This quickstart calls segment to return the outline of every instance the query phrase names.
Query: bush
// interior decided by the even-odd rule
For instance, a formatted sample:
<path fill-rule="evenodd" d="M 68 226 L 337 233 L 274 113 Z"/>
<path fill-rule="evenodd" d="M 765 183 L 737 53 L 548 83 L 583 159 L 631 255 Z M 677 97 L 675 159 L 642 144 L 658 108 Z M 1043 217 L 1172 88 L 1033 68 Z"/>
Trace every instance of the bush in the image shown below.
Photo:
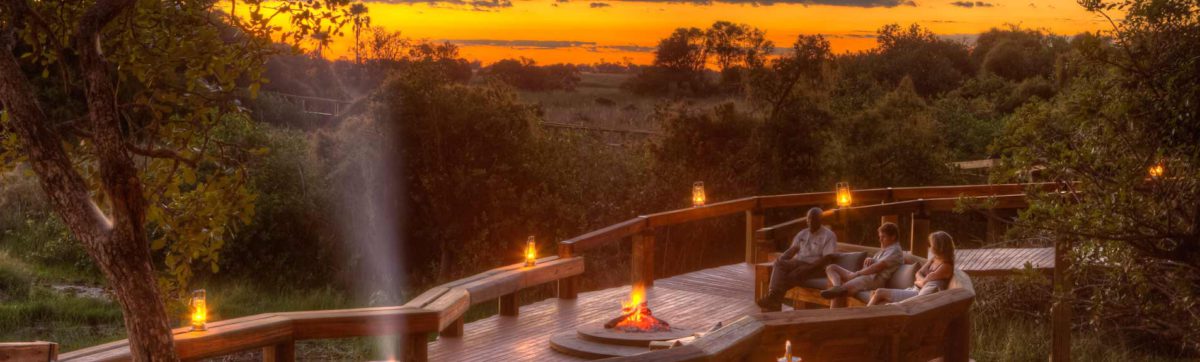
<path fill-rule="evenodd" d="M 29 295 L 32 283 L 32 278 L 25 269 L 20 266 L 18 262 L 12 260 L 6 255 L 0 253 L 0 302 L 5 302 L 26 299 Z"/>

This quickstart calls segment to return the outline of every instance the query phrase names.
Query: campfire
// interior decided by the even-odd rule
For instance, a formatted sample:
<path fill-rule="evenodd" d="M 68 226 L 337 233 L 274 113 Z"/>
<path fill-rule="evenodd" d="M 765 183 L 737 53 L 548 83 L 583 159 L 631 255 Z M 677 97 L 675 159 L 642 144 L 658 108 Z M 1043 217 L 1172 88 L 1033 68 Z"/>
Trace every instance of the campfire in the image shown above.
<path fill-rule="evenodd" d="M 604 328 L 625 332 L 666 332 L 671 331 L 671 327 L 667 322 L 654 317 L 648 306 L 645 296 L 645 291 L 644 286 L 634 284 L 630 297 L 627 302 L 622 302 L 621 315 L 611 320 L 604 324 Z"/>

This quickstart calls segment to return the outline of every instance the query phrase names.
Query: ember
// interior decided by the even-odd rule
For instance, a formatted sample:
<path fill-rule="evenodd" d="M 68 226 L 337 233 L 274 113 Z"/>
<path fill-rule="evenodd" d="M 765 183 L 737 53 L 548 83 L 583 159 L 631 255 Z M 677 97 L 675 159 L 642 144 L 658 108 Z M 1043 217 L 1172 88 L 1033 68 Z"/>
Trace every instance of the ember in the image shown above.
<path fill-rule="evenodd" d="M 604 327 L 608 329 L 615 329 L 619 331 L 630 332 L 663 332 L 672 330 L 670 326 L 667 322 L 655 318 L 652 314 L 645 299 L 645 291 L 643 286 L 639 285 L 634 285 L 631 293 L 630 300 L 622 303 L 622 308 L 621 315 L 605 323 Z"/>

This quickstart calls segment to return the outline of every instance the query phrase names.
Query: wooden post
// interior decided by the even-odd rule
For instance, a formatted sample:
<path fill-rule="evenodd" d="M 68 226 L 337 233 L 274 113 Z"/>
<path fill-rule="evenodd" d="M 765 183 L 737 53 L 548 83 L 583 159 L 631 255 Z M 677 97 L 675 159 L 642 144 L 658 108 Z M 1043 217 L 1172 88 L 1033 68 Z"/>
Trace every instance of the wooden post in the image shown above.
<path fill-rule="evenodd" d="M 759 261 L 756 242 L 755 232 L 764 226 L 764 216 L 761 209 L 756 207 L 745 212 L 746 218 L 745 247 L 745 262 L 749 264 L 753 264 Z"/>
<path fill-rule="evenodd" d="M 502 316 L 517 316 L 519 313 L 519 307 L 517 293 L 516 292 L 503 295 L 499 298 L 499 314 Z"/>
<path fill-rule="evenodd" d="M 464 327 L 464 321 L 463 317 L 460 317 L 457 319 L 441 331 L 440 330 L 439 337 L 460 337 L 463 335 Z"/>
<path fill-rule="evenodd" d="M 848 209 L 842 209 L 840 208 L 836 210 L 836 215 L 833 229 L 839 243 L 858 244 L 860 243 L 851 242 L 849 238 L 850 219 Z"/>
<path fill-rule="evenodd" d="M 1072 308 L 1071 308 L 1073 288 L 1073 284 L 1069 274 L 1070 262 L 1069 254 L 1071 246 L 1071 240 L 1058 240 L 1055 244 L 1055 265 L 1053 273 L 1054 285 L 1054 301 L 1052 305 L 1052 352 L 1049 360 L 1056 362 L 1070 362 Z"/>
<path fill-rule="evenodd" d="M 633 236 L 631 275 L 631 282 L 635 285 L 640 284 L 648 288 L 653 286 L 654 276 L 654 260 L 655 238 L 654 229 L 645 229 Z"/>
<path fill-rule="evenodd" d="M 971 341 L 971 328 L 970 313 L 969 310 L 951 320 L 946 333 L 945 361 L 956 362 L 966 362 L 970 360 L 969 358 Z"/>
<path fill-rule="evenodd" d="M 401 336 L 399 356 L 398 360 L 410 362 L 424 362 L 428 360 L 428 342 L 426 333 L 406 333 Z"/>
<path fill-rule="evenodd" d="M 58 344 L 51 342 L 40 342 L 10 342 L 0 343 L 0 361 L 7 362 L 11 361 L 15 362 L 26 361 L 58 361 Z"/>
<path fill-rule="evenodd" d="M 915 256 L 923 258 L 927 256 L 928 242 L 927 240 L 930 233 L 930 219 L 924 208 L 924 204 L 922 203 L 919 211 L 912 214 L 910 241 L 910 252 Z"/>
<path fill-rule="evenodd" d="M 295 356 L 294 341 L 288 341 L 263 347 L 262 352 L 264 362 L 288 362 L 295 361 Z"/>
<path fill-rule="evenodd" d="M 573 276 L 560 279 L 556 282 L 557 286 L 557 297 L 560 299 L 574 299 L 577 297 L 578 289 L 578 276 Z M 573 257 L 574 250 L 573 245 L 560 243 L 559 248 L 559 258 L 562 259 Z"/>

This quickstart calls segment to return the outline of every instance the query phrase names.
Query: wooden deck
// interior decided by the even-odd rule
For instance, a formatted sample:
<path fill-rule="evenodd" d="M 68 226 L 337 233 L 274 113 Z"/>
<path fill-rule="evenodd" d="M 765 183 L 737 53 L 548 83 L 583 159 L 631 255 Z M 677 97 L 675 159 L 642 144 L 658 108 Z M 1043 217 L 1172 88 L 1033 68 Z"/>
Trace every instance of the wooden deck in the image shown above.
<path fill-rule="evenodd" d="M 1029 263 L 1033 269 L 1045 272 L 1051 272 L 1054 267 L 1054 248 L 1048 247 L 1044 248 L 1003 248 L 981 249 L 958 249 L 955 254 L 957 267 L 972 276 L 989 276 L 1006 275 L 1024 269 L 1025 264 Z"/>
<path fill-rule="evenodd" d="M 494 360 L 578 361 L 583 360 L 550 350 L 548 339 L 555 334 L 574 331 L 577 326 L 592 323 L 602 323 L 618 313 L 620 302 L 628 298 L 630 286 L 579 293 L 577 300 L 548 299 L 520 307 L 520 316 L 494 316 L 466 324 L 464 336 L 442 338 L 429 344 L 429 360 L 440 361 Z M 648 290 L 650 306 L 654 314 L 677 326 L 704 330 L 719 322 L 728 323 L 758 310 L 753 301 L 753 269 L 747 264 L 733 264 L 656 280 L 654 287 Z M 972 275 L 1004 275 L 1023 268 L 1026 262 L 1041 270 L 1053 269 L 1053 248 L 1027 248 L 1023 249 L 962 249 L 955 254 L 960 268 Z"/>
<path fill-rule="evenodd" d="M 548 342 L 551 335 L 572 331 L 579 325 L 603 322 L 619 314 L 620 301 L 627 300 L 630 290 L 629 286 L 579 293 L 577 300 L 548 299 L 520 307 L 520 317 L 494 316 L 466 324 L 463 337 L 442 338 L 429 344 L 429 358 L 433 361 L 457 361 L 480 360 L 509 361 L 577 361 L 582 360 L 552 351 Z M 707 329 L 718 322 L 728 323 L 759 310 L 753 302 L 753 271 L 748 264 L 734 264 L 657 280 L 652 288 L 648 289 L 650 307 L 655 315 L 676 326 L 698 329 Z"/>

